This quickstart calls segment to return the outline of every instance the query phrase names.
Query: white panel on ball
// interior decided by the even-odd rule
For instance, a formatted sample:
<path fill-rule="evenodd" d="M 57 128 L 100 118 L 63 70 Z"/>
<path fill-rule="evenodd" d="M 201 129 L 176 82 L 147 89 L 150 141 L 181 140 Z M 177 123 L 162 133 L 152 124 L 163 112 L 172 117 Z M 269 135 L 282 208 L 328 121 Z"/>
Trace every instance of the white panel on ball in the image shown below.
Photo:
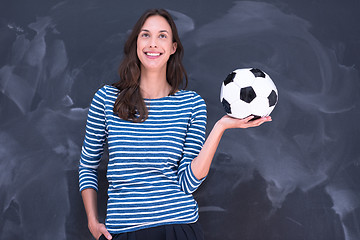
<path fill-rule="evenodd" d="M 238 86 L 233 82 L 230 83 L 229 83 L 225 86 L 226 85 L 222 84 L 222 88 L 224 88 L 227 90 L 223 90 L 221 95 L 222 95 L 221 101 L 224 97 L 230 104 L 240 99 L 240 90 Z"/>
<path fill-rule="evenodd" d="M 253 82 L 252 86 L 258 96 L 262 96 L 267 97 L 269 96 L 272 90 L 276 90 L 277 93 L 277 91 L 275 86 L 271 79 L 268 76 L 264 78 L 255 78 L 257 79 Z"/>
<path fill-rule="evenodd" d="M 234 71 L 236 74 L 234 80 L 234 81 L 240 88 L 247 87 L 252 85 L 254 81 L 254 76 L 250 70 L 252 68 L 247 68 L 249 69 L 238 69 Z"/>
<path fill-rule="evenodd" d="M 250 106 L 252 116 L 253 115 L 263 117 L 268 116 L 269 112 L 268 99 L 264 97 L 257 97 L 249 104 Z"/>
<path fill-rule="evenodd" d="M 230 105 L 231 107 L 231 111 L 233 111 L 229 115 L 236 118 L 245 118 L 251 115 L 251 108 L 249 104 L 240 100 L 237 101 Z"/>

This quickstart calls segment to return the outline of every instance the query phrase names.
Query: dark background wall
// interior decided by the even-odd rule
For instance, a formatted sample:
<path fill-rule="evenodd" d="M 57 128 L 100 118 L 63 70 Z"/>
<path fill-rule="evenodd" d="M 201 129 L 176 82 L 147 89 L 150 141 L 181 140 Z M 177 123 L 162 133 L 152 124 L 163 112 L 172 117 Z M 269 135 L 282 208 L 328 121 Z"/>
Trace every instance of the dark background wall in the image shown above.
<path fill-rule="evenodd" d="M 254 129 L 226 131 L 218 149 L 208 178 L 195 195 L 200 207 L 200 220 L 207 239 L 288 240 L 360 240 L 360 179 L 359 120 L 360 14 L 360 2 L 356 0 L 306 0 L 222 1 L 208 0 L 154 1 L 84 0 L 62 1 L 40 0 L 1 0 L 0 5 L 0 240 L 37 240 L 90 239 L 85 215 L 77 185 L 77 169 L 88 107 L 94 92 L 103 85 L 117 80 L 117 67 L 122 56 L 122 48 L 128 32 L 145 8 L 162 7 L 168 9 L 176 20 L 185 49 L 185 63 L 190 79 L 189 89 L 197 91 L 208 104 L 208 130 L 224 113 L 219 99 L 220 83 L 231 70 L 244 67 L 259 67 L 271 76 L 279 91 L 279 102 L 272 115 L 273 122 Z M 100 214 L 104 218 L 106 182 L 104 178 L 106 159 L 100 170 Z"/>

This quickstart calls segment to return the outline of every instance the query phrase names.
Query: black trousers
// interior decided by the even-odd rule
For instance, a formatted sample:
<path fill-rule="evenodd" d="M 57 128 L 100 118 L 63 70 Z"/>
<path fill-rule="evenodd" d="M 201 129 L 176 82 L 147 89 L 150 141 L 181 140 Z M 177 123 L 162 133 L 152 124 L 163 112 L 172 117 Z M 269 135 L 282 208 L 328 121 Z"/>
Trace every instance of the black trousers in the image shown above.
<path fill-rule="evenodd" d="M 165 225 L 149 228 L 144 229 L 132 232 L 111 235 L 113 240 L 204 240 L 203 231 L 198 223 L 193 223 L 191 224 L 177 224 Z M 106 238 L 102 235 L 98 240 L 106 240 Z"/>

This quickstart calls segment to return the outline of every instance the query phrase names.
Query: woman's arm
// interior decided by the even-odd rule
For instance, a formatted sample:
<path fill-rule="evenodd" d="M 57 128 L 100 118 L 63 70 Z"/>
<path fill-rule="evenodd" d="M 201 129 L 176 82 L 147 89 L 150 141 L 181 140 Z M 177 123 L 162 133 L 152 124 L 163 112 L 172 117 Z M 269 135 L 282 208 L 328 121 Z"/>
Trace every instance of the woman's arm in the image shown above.
<path fill-rule="evenodd" d="M 83 200 L 84 205 L 88 221 L 88 227 L 91 233 L 95 239 L 99 239 L 99 237 L 103 234 L 108 240 L 113 239 L 111 235 L 107 230 L 104 224 L 100 223 L 99 223 L 98 219 L 97 202 L 97 191 L 91 188 L 86 188 L 88 189 L 84 189 L 81 193 Z"/>
<path fill-rule="evenodd" d="M 211 163 L 216 151 L 222 136 L 226 129 L 237 128 L 246 128 L 259 126 L 265 122 L 268 122 L 272 120 L 271 117 L 266 117 L 251 121 L 250 120 L 254 117 L 252 116 L 248 117 L 244 119 L 238 119 L 232 118 L 226 115 L 220 119 L 214 126 L 197 157 L 192 161 L 191 165 L 191 169 L 197 179 L 201 179 L 207 176 L 211 165 Z"/>
<path fill-rule="evenodd" d="M 101 160 L 102 153 L 103 153 L 107 135 L 106 128 L 105 103 L 106 95 L 106 87 L 101 87 L 95 94 L 89 109 L 84 142 L 82 148 L 79 167 L 79 185 L 83 201 L 87 216 L 89 229 L 92 234 L 97 240 L 103 233 L 107 239 L 111 239 L 111 236 L 106 229 L 104 224 L 98 222 L 97 200 L 97 191 L 98 187 L 97 170 Z"/>

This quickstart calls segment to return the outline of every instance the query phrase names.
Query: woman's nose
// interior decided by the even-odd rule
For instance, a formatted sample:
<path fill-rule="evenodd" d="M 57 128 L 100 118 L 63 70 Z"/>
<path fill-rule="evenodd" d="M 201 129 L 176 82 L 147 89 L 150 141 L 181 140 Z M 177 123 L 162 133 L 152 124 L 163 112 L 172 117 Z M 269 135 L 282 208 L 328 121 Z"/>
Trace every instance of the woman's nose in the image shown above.
<path fill-rule="evenodd" d="M 157 38 L 152 37 L 150 40 L 150 47 L 155 48 L 157 48 Z"/>

